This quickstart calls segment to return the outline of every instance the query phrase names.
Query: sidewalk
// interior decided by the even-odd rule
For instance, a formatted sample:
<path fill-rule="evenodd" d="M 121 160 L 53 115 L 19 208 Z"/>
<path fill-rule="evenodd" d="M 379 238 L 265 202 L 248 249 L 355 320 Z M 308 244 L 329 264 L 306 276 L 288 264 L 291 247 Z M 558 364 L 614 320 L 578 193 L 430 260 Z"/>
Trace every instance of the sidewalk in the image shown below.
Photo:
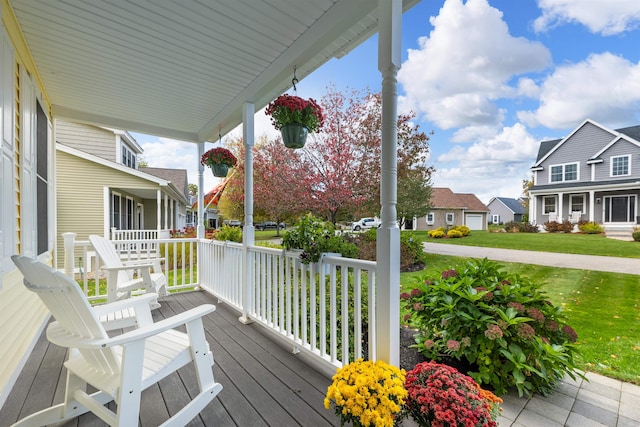
<path fill-rule="evenodd" d="M 640 427 L 640 387 L 593 373 L 586 373 L 586 380 L 567 378 L 559 384 L 555 393 L 547 397 L 536 395 L 530 398 L 519 398 L 516 391 L 504 396 L 503 412 L 498 421 L 499 427 L 559 427 L 563 426 L 582 427 Z M 578 255 L 489 248 L 435 243 L 423 243 L 425 252 L 444 255 L 477 258 L 487 258 L 493 260 L 534 264 L 568 268 L 614 272 L 640 275 L 640 259 L 632 259 L 598 256 Z"/>

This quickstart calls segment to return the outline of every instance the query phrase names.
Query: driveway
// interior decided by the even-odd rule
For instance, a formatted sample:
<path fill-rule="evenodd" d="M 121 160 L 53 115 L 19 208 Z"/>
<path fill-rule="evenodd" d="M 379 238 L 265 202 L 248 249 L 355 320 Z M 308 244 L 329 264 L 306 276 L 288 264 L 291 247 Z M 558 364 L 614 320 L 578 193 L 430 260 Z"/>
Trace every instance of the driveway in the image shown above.
<path fill-rule="evenodd" d="M 585 255 L 566 254 L 558 253 L 503 249 L 458 245 L 423 242 L 424 251 L 428 253 L 461 257 L 478 258 L 485 258 L 500 261 L 533 264 L 557 267 L 611 272 L 640 275 L 640 259 Z"/>

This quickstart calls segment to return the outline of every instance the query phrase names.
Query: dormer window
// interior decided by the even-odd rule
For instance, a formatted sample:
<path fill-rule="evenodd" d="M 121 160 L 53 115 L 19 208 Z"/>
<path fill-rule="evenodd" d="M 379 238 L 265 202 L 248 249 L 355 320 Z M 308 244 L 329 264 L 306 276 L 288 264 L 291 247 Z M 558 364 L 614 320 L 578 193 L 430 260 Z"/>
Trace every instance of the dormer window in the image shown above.
<path fill-rule="evenodd" d="M 619 156 L 611 157 L 611 169 L 610 174 L 612 177 L 621 176 L 625 176 L 630 175 L 630 171 L 631 155 L 626 155 L 624 156 Z"/>
<path fill-rule="evenodd" d="M 550 182 L 578 181 L 578 163 L 569 163 L 571 164 L 554 165 L 550 167 Z"/>
<path fill-rule="evenodd" d="M 121 144 L 121 163 L 124 165 L 137 170 L 137 158 L 135 153 L 125 144 Z"/>

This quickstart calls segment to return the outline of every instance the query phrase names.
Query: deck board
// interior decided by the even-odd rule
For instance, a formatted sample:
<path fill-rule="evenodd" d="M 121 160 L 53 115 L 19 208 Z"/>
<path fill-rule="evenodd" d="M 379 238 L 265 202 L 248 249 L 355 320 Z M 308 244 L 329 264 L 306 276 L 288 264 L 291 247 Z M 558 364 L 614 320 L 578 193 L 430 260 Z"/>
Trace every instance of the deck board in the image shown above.
<path fill-rule="evenodd" d="M 204 292 L 184 292 L 161 298 L 161 309 L 153 311 L 155 320 L 168 317 L 204 303 L 216 304 L 217 310 L 203 319 L 207 337 L 214 355 L 215 363 L 213 368 L 215 379 L 223 385 L 223 391 L 188 426 L 275 426 L 280 427 L 296 425 L 313 426 L 339 426 L 339 419 L 329 410 L 323 408 L 323 398 L 331 379 L 317 371 L 264 332 L 263 328 L 255 324 L 245 325 L 238 321 L 239 313 Z M 62 401 L 66 372 L 62 366 L 65 350 L 49 343 L 43 333 L 0 412 L 0 427 L 8 426 L 28 414 Z M 157 426 L 182 407 L 197 391 L 197 383 L 192 365 L 188 365 L 143 392 L 141 404 L 140 426 Z M 87 414 L 63 424 L 67 427 L 105 426 L 103 422 L 91 414 Z"/>

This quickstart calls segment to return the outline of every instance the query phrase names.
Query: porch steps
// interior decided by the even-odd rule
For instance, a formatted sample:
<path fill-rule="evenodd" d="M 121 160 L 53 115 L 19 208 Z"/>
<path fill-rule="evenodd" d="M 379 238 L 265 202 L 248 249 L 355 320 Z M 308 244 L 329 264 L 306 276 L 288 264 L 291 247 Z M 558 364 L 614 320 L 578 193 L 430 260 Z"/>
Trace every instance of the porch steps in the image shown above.
<path fill-rule="evenodd" d="M 606 237 L 619 240 L 629 241 L 633 241 L 632 233 L 634 229 L 634 226 L 625 224 L 625 225 L 605 225 L 605 233 Z"/>

